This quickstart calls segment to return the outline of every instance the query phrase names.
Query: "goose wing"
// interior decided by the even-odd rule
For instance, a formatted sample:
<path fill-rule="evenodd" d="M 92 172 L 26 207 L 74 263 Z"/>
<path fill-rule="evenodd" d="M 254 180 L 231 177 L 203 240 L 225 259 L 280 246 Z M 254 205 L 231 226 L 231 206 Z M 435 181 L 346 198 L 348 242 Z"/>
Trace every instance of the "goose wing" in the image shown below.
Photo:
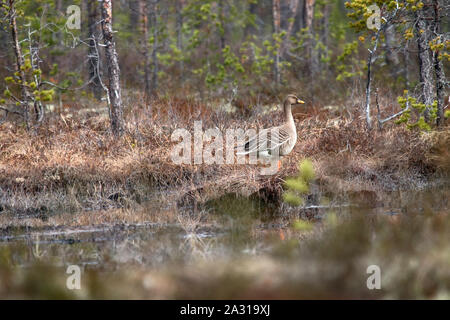
<path fill-rule="evenodd" d="M 254 153 L 268 153 L 272 154 L 273 151 L 278 148 L 287 143 L 291 138 L 290 134 L 286 130 L 283 126 L 278 126 L 280 127 L 275 127 L 261 130 L 258 134 L 251 137 L 242 145 L 236 147 L 237 155 L 244 155 Z"/>

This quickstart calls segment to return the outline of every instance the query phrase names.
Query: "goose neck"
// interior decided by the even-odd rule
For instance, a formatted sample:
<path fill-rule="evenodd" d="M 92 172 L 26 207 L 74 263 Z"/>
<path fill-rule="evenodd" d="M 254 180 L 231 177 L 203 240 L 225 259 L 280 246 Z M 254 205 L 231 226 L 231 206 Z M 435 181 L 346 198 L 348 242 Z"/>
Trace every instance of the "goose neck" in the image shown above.
<path fill-rule="evenodd" d="M 293 123 L 294 121 L 292 113 L 291 104 L 287 101 L 285 101 L 284 106 L 284 115 L 286 122 Z"/>

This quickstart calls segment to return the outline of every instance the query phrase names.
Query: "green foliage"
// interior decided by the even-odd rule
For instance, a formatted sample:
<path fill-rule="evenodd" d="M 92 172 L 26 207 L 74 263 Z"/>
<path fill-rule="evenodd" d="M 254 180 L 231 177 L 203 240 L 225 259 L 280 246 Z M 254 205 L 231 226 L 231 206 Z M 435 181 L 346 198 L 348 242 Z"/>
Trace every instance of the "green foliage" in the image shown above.
<path fill-rule="evenodd" d="M 297 219 L 292 224 L 293 229 L 297 230 L 298 231 L 310 231 L 312 230 L 314 226 L 313 223 L 309 222 L 309 221 Z"/>
<path fill-rule="evenodd" d="M 57 14 L 54 1 L 42 0 L 34 1 L 15 1 L 14 5 L 16 13 L 16 25 L 18 33 L 19 42 L 21 47 L 23 62 L 19 70 L 4 78 L 4 83 L 6 88 L 3 93 L 5 103 L 11 99 L 17 106 L 43 102 L 48 102 L 54 99 L 55 89 L 44 89 L 43 71 L 40 66 L 41 62 L 46 60 L 46 56 L 37 51 L 39 47 L 51 47 L 57 44 L 55 34 L 59 30 L 64 28 L 67 18 L 63 15 Z M 49 71 L 52 77 L 58 72 L 54 65 L 54 70 Z M 10 9 L 8 5 L 3 5 L 3 8 L 8 14 Z M 80 5 L 82 1 L 76 0 L 70 3 Z M 25 88 L 29 95 L 26 98 L 23 94 Z M 77 36 L 77 32 L 75 29 L 71 35 Z"/>
<path fill-rule="evenodd" d="M 426 105 L 417 101 L 417 99 L 408 95 L 408 91 L 406 89 L 403 96 L 398 96 L 397 101 L 401 108 L 406 110 L 399 118 L 395 123 L 398 124 L 405 124 L 407 128 L 411 129 L 416 128 L 422 131 L 427 131 L 431 130 L 431 125 L 425 121 L 425 112 L 428 112 L 428 117 L 432 123 L 437 117 L 437 99 L 430 105 Z M 414 111 L 414 114 L 418 114 L 419 116 L 417 120 L 413 121 L 411 111 Z"/>
<path fill-rule="evenodd" d="M 372 30 L 368 29 L 367 24 L 368 19 L 373 15 L 373 12 L 368 9 L 372 5 L 376 5 L 380 8 L 382 17 L 393 11 L 397 9 L 397 0 L 353 0 L 345 2 L 345 7 L 350 11 L 347 15 L 351 20 L 348 25 L 356 31 L 354 32 L 375 32 Z M 421 1 L 412 0 L 408 0 L 404 1 L 400 0 L 398 2 L 398 8 L 401 9 L 412 10 L 413 4 L 417 4 L 421 9 L 423 6 L 423 2 L 420 6 Z M 384 23 L 386 21 L 381 18 L 380 22 Z"/>
<path fill-rule="evenodd" d="M 4 77 L 6 88 L 3 93 L 4 99 L 5 101 L 11 99 L 15 100 L 16 106 L 30 102 L 33 103 L 39 101 L 49 102 L 53 100 L 55 92 L 54 88 L 46 90 L 41 88 L 42 81 L 41 77 L 42 71 L 41 69 L 32 65 L 31 59 L 25 59 L 24 64 L 20 67 L 21 72 L 16 72 L 11 76 Z M 24 101 L 21 94 L 23 88 L 26 88 L 29 94 L 28 101 Z"/>
<path fill-rule="evenodd" d="M 287 203 L 293 206 L 299 206 L 303 204 L 303 199 L 293 192 L 289 191 L 286 191 L 283 195 L 283 200 Z"/>
<path fill-rule="evenodd" d="M 355 76 L 363 76 L 363 69 L 366 64 L 365 61 L 358 60 L 355 53 L 358 53 L 358 41 L 355 41 L 345 44 L 342 54 L 337 57 L 335 64 L 336 69 L 338 72 L 336 79 L 337 81 L 341 81 Z"/>
<path fill-rule="evenodd" d="M 239 46 L 234 45 L 233 38 L 238 36 L 243 28 L 254 24 L 255 17 L 246 10 L 248 4 L 254 0 L 247 0 L 243 2 L 234 1 L 224 2 L 219 5 L 217 1 L 207 0 L 193 0 L 186 3 L 183 12 L 183 24 L 182 29 L 184 41 L 186 45 L 182 52 L 176 45 L 175 35 L 172 36 L 170 57 L 166 56 L 166 61 L 184 61 L 194 79 L 204 84 L 212 91 L 222 91 L 234 88 L 246 88 L 254 86 L 256 82 L 260 81 L 261 77 L 269 74 L 273 61 L 271 57 L 273 51 L 280 46 L 282 34 L 274 36 L 274 41 L 270 42 L 270 46 L 263 46 L 256 38 L 244 40 L 240 38 Z M 224 34 L 227 27 L 228 33 Z M 255 79 L 255 75 L 260 77 Z"/>
<path fill-rule="evenodd" d="M 216 63 L 216 72 L 214 73 L 211 72 L 207 74 L 205 80 L 208 86 L 213 87 L 213 86 L 224 85 L 226 89 L 230 83 L 236 86 L 240 79 L 246 79 L 246 76 L 243 74 L 245 70 L 239 59 L 231 50 L 229 46 L 226 46 L 222 51 L 222 63 Z"/>
<path fill-rule="evenodd" d="M 352 57 L 356 55 L 358 46 L 366 47 L 372 51 L 376 40 L 382 43 L 386 41 L 384 31 L 388 23 L 392 25 L 396 24 L 395 32 L 398 32 L 406 42 L 414 37 L 413 29 L 413 25 L 409 23 L 407 18 L 417 10 L 423 7 L 422 1 L 418 0 L 351 0 L 344 3 L 348 11 L 347 15 L 351 20 L 348 25 L 358 36 L 359 41 L 353 41 L 345 46 L 343 52 L 337 59 L 337 68 L 338 72 L 337 80 L 342 80 L 357 75 L 361 75 L 361 69 L 366 67 L 366 61 L 358 61 Z M 374 29 L 369 29 L 368 25 L 369 19 L 376 19 L 375 12 L 368 8 L 373 5 L 377 5 L 380 10 L 379 20 L 382 32 L 378 35 L 378 30 Z M 396 13 L 396 19 L 388 20 L 395 15 Z M 346 70 L 350 68 L 354 70 Z"/>
<path fill-rule="evenodd" d="M 273 34 L 271 4 L 254 0 L 187 0 L 180 14 L 176 1 L 161 1 L 157 4 L 156 19 L 150 9 L 148 39 L 142 39 L 141 21 L 134 21 L 128 2 L 118 2 L 114 9 L 114 35 L 124 78 L 124 85 L 142 89 L 143 75 L 142 45 L 146 40 L 151 53 L 156 50 L 156 64 L 158 68 L 158 93 L 163 96 L 165 90 L 174 92 L 182 86 L 185 90 L 206 91 L 213 96 L 227 95 L 230 89 L 238 89 L 239 94 L 253 97 L 263 92 L 265 98 L 273 94 L 274 54 L 281 52 L 279 68 L 283 82 L 281 88 L 292 90 L 296 87 L 301 88 L 308 79 L 311 60 L 318 63 L 317 73 L 308 85 L 319 86 L 333 78 L 339 81 L 332 86 L 328 100 L 344 97 L 358 78 L 365 75 L 367 55 L 367 50 L 372 48 L 375 31 L 367 29 L 366 20 L 371 13 L 366 10 L 372 4 L 380 5 L 382 17 L 388 17 L 396 8 L 395 0 L 349 0 L 344 7 L 340 1 L 316 0 L 311 28 L 301 28 L 297 17 L 287 10 L 283 14 L 287 19 L 282 23 L 280 32 Z M 63 88 L 75 85 L 87 80 L 86 65 L 80 63 L 75 69 L 73 62 L 67 63 L 67 59 L 86 57 L 87 48 L 79 39 L 86 40 L 86 32 L 64 28 L 67 17 L 61 7 L 56 10 L 55 1 L 45 0 L 16 2 L 20 43 L 25 57 L 30 57 L 30 43 L 26 38 L 29 30 L 34 31 L 32 42 L 42 48 L 38 55 L 44 64 L 33 68 L 33 76 L 45 78 Z M 422 10 L 421 0 L 398 0 L 401 13 L 395 21 L 396 40 L 402 41 L 393 45 L 397 48 L 414 39 L 413 13 L 417 10 Z M 450 59 L 449 51 L 450 43 L 443 35 L 435 34 L 429 43 L 430 48 L 444 63 Z M 6 81 L 14 95 L 19 94 L 13 86 L 21 85 L 16 77 L 9 77 Z M 40 82 L 28 77 L 25 84 L 33 91 L 40 88 Z M 373 68 L 374 73 L 385 74 L 392 66 Z M 385 77 L 388 86 L 397 80 L 396 87 L 403 87 L 399 77 L 395 80 Z M 381 33 L 378 54 L 382 54 L 385 37 Z M 87 26 L 87 10 L 81 10 L 83 25 Z M 63 98 L 71 95 L 72 91 L 62 90 Z M 82 0 L 75 0 L 70 3 L 80 5 Z M 23 70 L 31 68 L 29 64 L 24 64 Z M 288 36 L 287 31 L 292 22 L 293 26 Z M 153 39 L 155 27 L 158 39 Z M 2 73 L 1 78 L 13 75 Z M 374 74 L 374 79 L 379 80 L 378 74 Z M 383 59 L 375 59 L 378 64 Z"/>
<path fill-rule="evenodd" d="M 299 165 L 299 169 L 300 175 L 304 181 L 308 183 L 315 179 L 315 175 L 314 168 L 312 162 L 308 159 L 304 159 L 306 160 L 301 161 Z"/>
<path fill-rule="evenodd" d="M 304 202 L 304 197 L 309 193 L 310 189 L 310 184 L 314 181 L 315 175 L 314 168 L 312 163 L 309 159 L 305 159 L 300 161 L 298 166 L 299 170 L 297 176 L 293 177 L 287 179 L 285 183 L 286 190 L 283 194 L 283 200 L 293 206 L 301 206 Z"/>
<path fill-rule="evenodd" d="M 443 61 L 450 62 L 450 40 L 444 40 L 444 37 L 438 36 L 429 41 L 429 46 L 431 50 L 432 50 L 434 54 L 436 54 L 439 60 Z"/>
<path fill-rule="evenodd" d="M 298 192 L 303 194 L 308 192 L 309 191 L 309 187 L 306 181 L 297 177 L 295 178 L 290 178 L 286 180 L 285 184 L 288 189 Z"/>
<path fill-rule="evenodd" d="M 258 76 L 262 76 L 270 72 L 272 64 L 273 64 L 273 60 L 270 55 L 267 46 L 270 46 L 270 42 L 265 43 L 265 46 L 263 47 L 257 45 L 256 42 L 246 42 L 243 47 L 246 52 L 246 57 L 253 53 L 252 61 L 250 69 L 252 73 Z"/>
<path fill-rule="evenodd" d="M 447 119 L 450 118 L 450 110 L 446 110 L 444 113 L 444 117 Z"/>

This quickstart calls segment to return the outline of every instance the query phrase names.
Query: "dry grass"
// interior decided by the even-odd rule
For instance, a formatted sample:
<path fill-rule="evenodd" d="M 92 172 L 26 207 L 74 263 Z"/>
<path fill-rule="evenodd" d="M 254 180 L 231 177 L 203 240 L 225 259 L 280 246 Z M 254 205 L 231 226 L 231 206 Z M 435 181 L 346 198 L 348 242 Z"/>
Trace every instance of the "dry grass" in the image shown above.
<path fill-rule="evenodd" d="M 299 140 L 292 154 L 283 160 L 283 169 L 273 176 L 260 176 L 258 167 L 247 165 L 175 165 L 170 159 L 171 142 L 170 135 L 177 128 L 193 129 L 194 120 L 202 120 L 204 129 L 217 126 L 220 130 L 232 127 L 266 127 L 280 122 L 279 111 L 261 112 L 263 107 L 257 107 L 249 118 L 244 119 L 241 113 L 228 113 L 219 108 L 213 108 L 194 101 L 174 99 L 154 101 L 150 110 L 138 105 L 130 105 L 126 114 L 126 133 L 122 139 L 114 139 L 108 130 L 109 124 L 107 115 L 99 111 L 73 108 L 57 115 L 51 115 L 44 124 L 32 132 L 28 132 L 10 121 L 0 125 L 0 210 L 26 216 L 45 215 L 56 210 L 69 211 L 84 209 L 100 210 L 115 207 L 124 207 L 145 202 L 156 192 L 166 191 L 164 196 L 182 205 L 200 202 L 231 192 L 248 195 L 258 191 L 272 199 L 278 199 L 282 189 L 282 178 L 295 172 L 299 160 L 308 156 L 313 160 L 319 179 L 333 191 L 386 190 L 419 187 L 426 183 L 432 175 L 449 173 L 448 150 L 449 131 L 447 126 L 440 132 L 422 134 L 394 125 L 389 125 L 382 131 L 366 131 L 364 120 L 355 113 L 341 112 L 338 116 L 328 110 L 315 107 L 305 110 L 296 115 Z"/>

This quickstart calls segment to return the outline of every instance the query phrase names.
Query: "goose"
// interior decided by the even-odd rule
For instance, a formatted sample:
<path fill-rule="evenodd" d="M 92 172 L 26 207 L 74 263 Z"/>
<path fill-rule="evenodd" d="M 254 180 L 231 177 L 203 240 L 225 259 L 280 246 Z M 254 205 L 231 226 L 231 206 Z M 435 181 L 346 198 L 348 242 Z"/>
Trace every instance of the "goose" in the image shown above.
<path fill-rule="evenodd" d="M 244 144 L 235 148 L 238 150 L 237 155 L 256 154 L 260 157 L 268 159 L 280 156 L 281 157 L 285 156 L 291 153 L 297 141 L 297 133 L 292 111 L 292 105 L 304 104 L 305 102 L 301 100 L 296 96 L 290 93 L 285 99 L 283 104 L 284 122 L 282 125 L 261 130 L 255 135 L 246 140 Z M 278 168 L 280 168 L 281 163 L 278 159 Z"/>

